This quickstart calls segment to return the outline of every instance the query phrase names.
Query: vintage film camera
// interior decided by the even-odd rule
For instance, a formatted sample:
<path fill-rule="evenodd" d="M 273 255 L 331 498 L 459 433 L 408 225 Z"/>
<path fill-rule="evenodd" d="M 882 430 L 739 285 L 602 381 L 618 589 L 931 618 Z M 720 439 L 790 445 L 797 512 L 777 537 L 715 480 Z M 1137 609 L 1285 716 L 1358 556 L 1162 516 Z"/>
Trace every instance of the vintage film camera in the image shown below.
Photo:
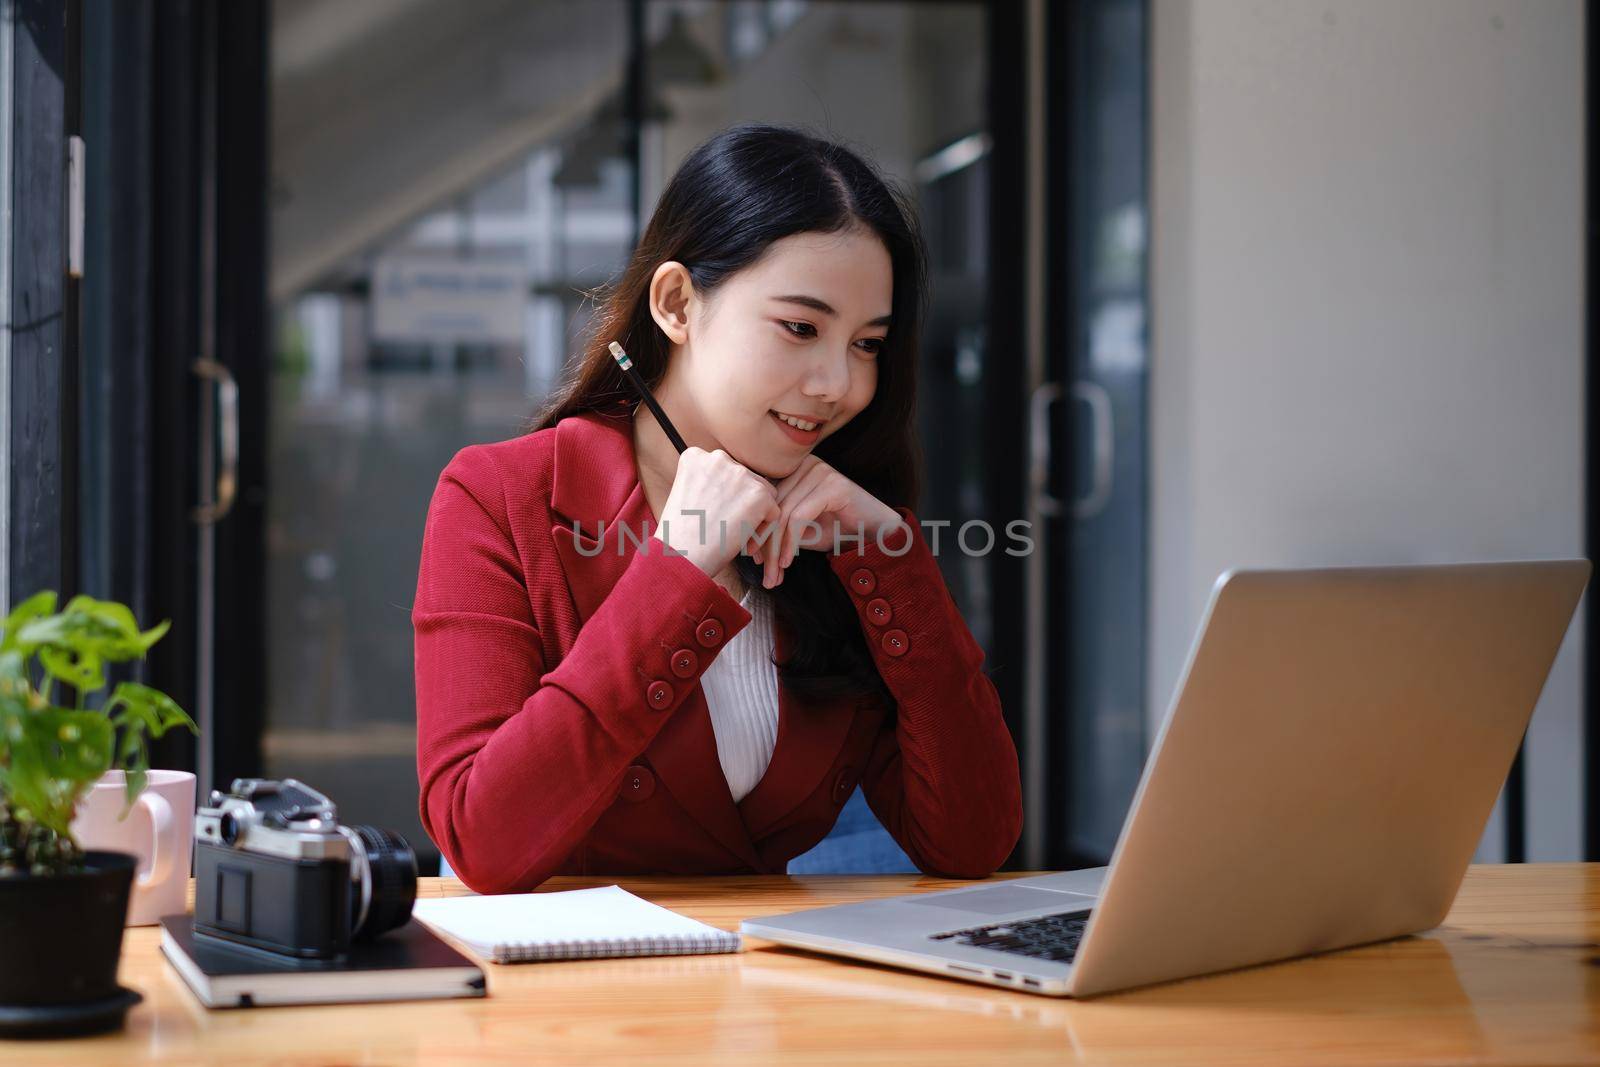
<path fill-rule="evenodd" d="M 340 825 L 334 804 L 325 796 L 293 778 L 278 780 L 235 778 L 227 795 L 215 789 L 195 816 L 195 931 L 199 933 L 302 958 L 333 958 L 347 952 L 353 939 L 373 938 L 408 922 L 416 895 L 417 866 L 414 852 L 401 835 L 369 825 Z"/>

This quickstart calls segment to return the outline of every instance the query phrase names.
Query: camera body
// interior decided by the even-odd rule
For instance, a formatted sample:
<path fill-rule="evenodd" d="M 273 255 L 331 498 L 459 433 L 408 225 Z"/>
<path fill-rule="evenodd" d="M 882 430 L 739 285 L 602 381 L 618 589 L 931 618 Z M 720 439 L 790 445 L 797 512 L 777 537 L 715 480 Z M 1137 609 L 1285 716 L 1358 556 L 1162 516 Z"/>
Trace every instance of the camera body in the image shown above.
<path fill-rule="evenodd" d="M 322 793 L 292 779 L 235 779 L 227 794 L 214 790 L 195 816 L 195 932 L 300 958 L 335 958 L 347 952 L 353 940 L 373 937 L 408 922 L 415 897 L 417 874 L 415 855 L 400 834 L 369 826 L 340 824 L 334 804 Z"/>

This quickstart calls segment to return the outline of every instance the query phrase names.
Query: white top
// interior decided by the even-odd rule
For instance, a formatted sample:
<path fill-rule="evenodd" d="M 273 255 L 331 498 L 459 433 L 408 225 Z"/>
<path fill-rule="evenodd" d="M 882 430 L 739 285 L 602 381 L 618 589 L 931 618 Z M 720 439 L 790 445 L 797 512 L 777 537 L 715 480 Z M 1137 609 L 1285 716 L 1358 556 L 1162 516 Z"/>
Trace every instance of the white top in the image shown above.
<path fill-rule="evenodd" d="M 779 713 L 776 668 L 770 660 L 774 650 L 770 597 L 757 594 L 753 585 L 739 603 L 752 614 L 751 622 L 721 649 L 700 677 L 715 735 L 719 759 L 733 799 L 736 803 L 749 793 L 765 773 L 775 747 Z"/>

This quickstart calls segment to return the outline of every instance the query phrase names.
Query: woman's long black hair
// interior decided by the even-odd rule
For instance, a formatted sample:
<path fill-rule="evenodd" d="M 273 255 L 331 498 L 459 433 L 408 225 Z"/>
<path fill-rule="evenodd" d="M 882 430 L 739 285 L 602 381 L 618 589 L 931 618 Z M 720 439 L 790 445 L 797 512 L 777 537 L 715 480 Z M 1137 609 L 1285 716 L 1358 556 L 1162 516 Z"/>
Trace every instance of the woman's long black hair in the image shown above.
<path fill-rule="evenodd" d="M 883 241 L 893 265 L 892 322 L 878 357 L 878 381 L 872 401 L 846 425 L 819 443 L 814 454 L 886 504 L 916 509 L 920 490 L 921 457 L 914 431 L 917 361 L 927 282 L 926 256 L 911 195 L 850 149 L 796 127 L 754 123 L 724 129 L 688 154 L 662 193 L 651 219 L 621 278 L 599 292 L 600 304 L 582 355 L 531 424 L 537 431 L 579 412 L 631 410 L 639 398 L 606 349 L 609 342 L 620 339 L 645 382 L 654 388 L 666 372 L 671 344 L 650 315 L 648 297 L 652 275 L 663 261 L 682 262 L 702 297 L 761 256 L 774 241 L 797 233 L 835 233 L 862 226 Z M 810 696 L 841 697 L 888 693 L 870 656 L 852 601 L 820 552 L 797 552 L 780 587 L 761 589 L 761 569 L 745 556 L 736 557 L 738 573 L 757 595 L 771 595 L 774 611 L 794 636 L 791 659 L 777 665 L 782 683 Z"/>

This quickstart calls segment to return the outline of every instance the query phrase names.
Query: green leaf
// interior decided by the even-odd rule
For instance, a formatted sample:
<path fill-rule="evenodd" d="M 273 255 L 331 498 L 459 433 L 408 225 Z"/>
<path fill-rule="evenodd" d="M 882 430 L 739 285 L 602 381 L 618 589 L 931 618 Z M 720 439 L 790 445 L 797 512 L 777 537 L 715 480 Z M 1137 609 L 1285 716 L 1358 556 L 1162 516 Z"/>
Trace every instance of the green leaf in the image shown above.
<path fill-rule="evenodd" d="M 112 724 L 99 712 L 49 708 L 35 713 L 42 727 L 38 732 L 43 741 L 47 772 L 54 778 L 91 784 L 105 773 L 111 765 L 115 734 Z"/>
<path fill-rule="evenodd" d="M 22 717 L 27 711 L 26 693 L 22 691 L 7 691 L 0 687 L 0 757 L 4 754 L 7 743 L 19 736 L 23 730 Z"/>
<path fill-rule="evenodd" d="M 110 767 L 115 734 L 109 721 L 99 713 L 48 707 L 8 714 L 9 760 L 0 776 L 0 784 L 11 798 L 14 807 L 29 810 L 34 820 L 59 834 L 68 835 L 78 799 Z"/>
<path fill-rule="evenodd" d="M 145 730 L 153 737 L 161 737 L 168 729 L 183 725 L 198 736 L 198 727 L 184 710 L 170 697 L 158 690 L 135 682 L 122 682 L 117 686 L 103 711 L 116 726 Z"/>
<path fill-rule="evenodd" d="M 133 637 L 139 632 L 137 623 L 130 609 L 123 604 L 112 601 L 100 601 L 85 595 L 79 595 L 70 600 L 64 610 L 64 614 L 81 613 L 97 620 L 112 630 L 128 637 Z"/>
<path fill-rule="evenodd" d="M 125 808 L 119 820 L 127 814 L 146 784 L 148 765 L 148 753 L 144 730 L 134 724 L 123 730 L 118 745 L 116 762 L 125 772 Z"/>
<path fill-rule="evenodd" d="M 54 611 L 57 601 L 57 593 L 52 590 L 44 590 L 35 594 L 15 607 L 3 622 L 4 632 L 0 639 L 0 649 L 8 650 L 15 647 L 19 631 L 26 622 L 39 617 L 48 615 Z"/>
<path fill-rule="evenodd" d="M 72 652 L 51 646 L 38 648 L 37 654 L 39 661 L 48 675 L 83 693 L 93 692 L 103 688 L 106 682 L 101 655 L 91 651 Z"/>
<path fill-rule="evenodd" d="M 138 640 L 145 653 L 169 631 L 171 624 L 170 620 L 165 620 L 150 629 L 142 632 L 139 636 Z"/>
<path fill-rule="evenodd" d="M 119 821 L 125 818 L 146 786 L 148 774 L 148 751 L 142 736 L 134 734 L 136 739 L 131 753 L 123 764 L 125 772 L 125 802 L 123 810 L 119 815 Z"/>
<path fill-rule="evenodd" d="M 26 653 L 45 646 L 74 652 L 80 655 L 91 653 L 107 661 L 119 662 L 142 657 L 171 628 L 168 620 L 143 633 L 139 632 L 130 611 L 121 604 L 80 596 L 74 598 L 62 612 L 28 619 L 22 623 L 16 635 L 16 646 Z"/>
<path fill-rule="evenodd" d="M 115 635 L 107 639 L 116 647 L 134 650 L 134 654 L 141 656 L 167 633 L 170 627 L 170 619 L 142 633 L 130 609 L 118 602 L 97 600 L 86 596 L 77 596 L 69 603 L 63 613 L 70 614 L 77 613 L 101 627 L 102 635 Z"/>

